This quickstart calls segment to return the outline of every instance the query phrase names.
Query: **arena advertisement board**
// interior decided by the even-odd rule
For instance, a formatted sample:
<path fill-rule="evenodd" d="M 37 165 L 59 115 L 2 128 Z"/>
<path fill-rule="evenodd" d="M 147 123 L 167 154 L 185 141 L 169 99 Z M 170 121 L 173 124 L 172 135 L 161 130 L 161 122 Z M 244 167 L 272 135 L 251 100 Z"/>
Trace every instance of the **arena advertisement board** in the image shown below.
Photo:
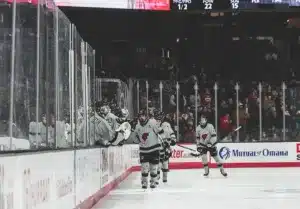
<path fill-rule="evenodd" d="M 182 162 L 197 162 L 201 161 L 200 159 L 195 157 L 191 156 L 191 151 L 187 149 L 185 149 L 179 146 L 175 145 L 176 146 L 172 147 L 172 154 L 170 160 L 171 163 Z M 181 144 L 184 146 L 191 149 L 196 149 L 196 145 L 194 144 Z"/>
<path fill-rule="evenodd" d="M 20 138 L 0 137 L 0 151 L 6 151 L 10 150 L 10 143 L 12 143 L 12 150 L 26 150 L 30 149 L 30 145 L 29 140 Z"/>
<path fill-rule="evenodd" d="M 16 203 L 21 200 L 16 199 L 15 194 L 14 196 L 15 190 L 15 189 L 19 187 L 21 185 L 17 185 L 17 182 L 15 182 L 15 179 L 17 179 L 17 171 L 15 166 L 17 162 L 17 158 L 12 156 L 10 157 L 1 157 L 0 160 L 0 208 L 16 208 Z"/>
<path fill-rule="evenodd" d="M 19 154 L 12 156 L 6 155 L 2 155 L 0 159 L 0 208 L 41 208 L 45 209 L 62 208 L 91 208 L 95 203 L 129 175 L 133 170 L 138 171 L 139 166 L 138 157 L 138 145 L 125 145 L 121 147 L 97 148 L 66 151 L 43 153 L 28 153 L 25 155 Z M 243 163 L 243 167 L 248 167 L 255 164 L 258 167 L 267 167 L 271 165 L 275 167 L 300 167 L 300 162 L 296 159 L 300 151 L 300 143 L 290 142 L 280 142 L 276 143 L 218 143 L 219 155 L 225 163 L 233 168 L 239 163 Z M 201 163 L 201 158 L 195 158 L 190 155 L 190 151 L 176 145 L 173 150 L 170 167 L 183 169 L 194 168 L 198 168 Z M 195 145 L 191 144 L 182 144 L 189 148 L 195 149 Z M 209 161 L 213 164 L 213 158 Z"/>
<path fill-rule="evenodd" d="M 299 162 L 300 160 L 300 143 L 297 143 L 296 146 L 296 158 Z"/>
<path fill-rule="evenodd" d="M 57 6 L 66 7 L 76 7 L 97 8 L 101 8 L 120 9 L 129 9 L 146 10 L 165 11 L 169 11 L 170 9 L 170 1 L 168 0 L 54 0 L 54 1 Z"/>
<path fill-rule="evenodd" d="M 101 153 L 100 157 L 101 157 L 100 161 L 101 173 L 101 186 L 105 186 L 109 181 L 109 168 L 108 149 L 101 149 Z"/>
<path fill-rule="evenodd" d="M 296 157 L 295 148 L 295 143 L 289 143 L 280 142 L 276 143 L 223 143 L 217 144 L 218 154 L 221 160 L 226 163 L 251 162 L 288 162 L 295 161 L 295 155 Z"/>
<path fill-rule="evenodd" d="M 170 9 L 170 1 L 168 0 L 135 0 L 134 9 L 145 10 L 162 11 L 169 11 Z"/>
<path fill-rule="evenodd" d="M 192 151 L 183 148 L 179 146 L 175 145 L 176 146 L 172 147 L 172 154 L 170 159 L 170 163 L 181 163 L 198 162 L 202 161 L 200 159 L 192 156 L 191 153 Z M 138 145 L 132 145 L 131 148 L 132 164 L 135 165 L 140 165 L 139 158 L 139 149 Z M 184 146 L 189 148 L 192 149 L 196 149 L 196 146 L 193 144 L 183 144 Z"/>
<path fill-rule="evenodd" d="M 54 0 L 55 4 L 58 6 L 77 7 L 97 8 L 103 8 L 122 9 L 133 9 L 133 7 L 135 0 Z"/>

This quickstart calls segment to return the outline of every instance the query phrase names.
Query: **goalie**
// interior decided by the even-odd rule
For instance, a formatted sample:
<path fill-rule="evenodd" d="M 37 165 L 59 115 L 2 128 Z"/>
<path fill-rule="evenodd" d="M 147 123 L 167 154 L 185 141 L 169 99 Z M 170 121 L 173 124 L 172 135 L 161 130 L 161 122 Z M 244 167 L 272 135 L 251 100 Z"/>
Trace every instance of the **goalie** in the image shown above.
<path fill-rule="evenodd" d="M 218 152 L 216 146 L 217 141 L 217 137 L 216 132 L 213 125 L 209 123 L 207 123 L 207 118 L 205 115 L 201 115 L 200 120 L 200 125 L 197 126 L 196 131 L 196 140 L 197 150 L 202 158 L 202 162 L 204 167 L 204 172 L 205 170 L 204 176 L 208 176 L 209 175 L 209 171 L 207 155 L 208 151 L 210 153 L 211 157 L 213 157 L 219 168 L 222 175 L 226 178 L 227 174 L 224 169 L 222 164 L 218 156 Z"/>

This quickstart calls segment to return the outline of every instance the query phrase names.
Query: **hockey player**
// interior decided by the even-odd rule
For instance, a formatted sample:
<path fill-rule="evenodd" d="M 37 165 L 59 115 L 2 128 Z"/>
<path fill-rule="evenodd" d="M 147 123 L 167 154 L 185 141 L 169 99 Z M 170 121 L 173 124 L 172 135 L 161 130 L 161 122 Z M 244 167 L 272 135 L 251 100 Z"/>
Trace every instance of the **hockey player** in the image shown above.
<path fill-rule="evenodd" d="M 101 116 L 107 121 L 110 126 L 111 126 L 112 130 L 115 130 L 116 129 L 118 125 L 116 120 L 117 120 L 118 117 L 112 113 L 110 107 L 107 105 L 105 105 L 100 108 L 100 110 Z"/>
<path fill-rule="evenodd" d="M 115 130 L 117 129 L 118 125 L 116 120 L 117 118 L 118 117 L 114 115 L 114 114 L 110 112 L 110 110 L 109 106 L 105 105 L 102 105 L 100 109 L 99 114 L 102 118 L 106 120 L 110 127 L 110 139 L 109 141 L 114 138 L 115 134 Z"/>
<path fill-rule="evenodd" d="M 139 143 L 140 160 L 141 166 L 142 184 L 142 188 L 145 189 L 148 187 L 148 176 L 150 171 L 150 188 L 155 188 L 156 186 L 157 171 L 159 162 L 159 152 L 161 148 L 161 142 L 160 144 L 159 134 L 162 134 L 162 131 L 159 130 L 156 124 L 152 121 L 150 121 L 146 110 L 141 110 L 138 115 L 138 119 L 139 123 L 136 126 L 134 132 L 136 136 L 137 143 Z"/>
<path fill-rule="evenodd" d="M 104 118 L 100 117 L 96 111 L 91 111 L 90 118 L 89 117 L 90 130 L 90 134 L 91 138 L 95 140 L 91 142 L 92 145 L 96 144 L 104 147 L 108 147 L 110 145 L 109 141 L 110 137 L 112 131 L 110 126 L 106 120 Z"/>
<path fill-rule="evenodd" d="M 220 169 L 221 174 L 226 177 L 227 175 L 220 160 L 218 156 L 217 147 L 216 149 L 217 137 L 216 132 L 213 125 L 207 122 L 207 118 L 205 115 L 201 115 L 200 120 L 200 125 L 197 126 L 196 131 L 196 140 L 197 150 L 201 156 L 203 165 L 204 167 L 204 172 L 205 170 L 204 176 L 208 176 L 209 175 L 209 171 L 207 155 L 208 151 L 210 153 L 211 157 L 213 157 L 217 164 Z"/>
<path fill-rule="evenodd" d="M 164 113 L 160 112 L 156 117 L 156 122 L 163 132 L 164 133 L 160 134 L 160 138 L 162 143 L 162 148 L 160 151 L 160 160 L 158 172 L 157 183 L 158 184 L 160 177 L 160 171 L 162 171 L 163 175 L 163 182 L 166 183 L 167 181 L 167 177 L 169 170 L 169 159 L 172 153 L 171 146 L 175 146 L 176 144 L 176 136 L 172 128 L 170 123 L 165 117 Z"/>

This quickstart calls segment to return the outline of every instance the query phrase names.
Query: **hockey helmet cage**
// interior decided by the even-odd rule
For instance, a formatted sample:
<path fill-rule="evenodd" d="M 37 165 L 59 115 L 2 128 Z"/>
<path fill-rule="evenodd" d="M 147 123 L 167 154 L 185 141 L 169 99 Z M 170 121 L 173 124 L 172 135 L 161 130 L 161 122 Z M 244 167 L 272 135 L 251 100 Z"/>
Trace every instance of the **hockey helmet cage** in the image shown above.
<path fill-rule="evenodd" d="M 159 112 L 155 117 L 156 120 L 162 121 L 163 120 L 165 116 L 164 112 Z"/>
<path fill-rule="evenodd" d="M 200 125 L 202 126 L 206 126 L 208 117 L 207 116 L 206 114 L 201 114 L 200 119 Z"/>
<path fill-rule="evenodd" d="M 148 119 L 148 115 L 147 110 L 143 109 L 139 111 L 138 115 L 138 119 L 141 124 L 144 124 Z"/>

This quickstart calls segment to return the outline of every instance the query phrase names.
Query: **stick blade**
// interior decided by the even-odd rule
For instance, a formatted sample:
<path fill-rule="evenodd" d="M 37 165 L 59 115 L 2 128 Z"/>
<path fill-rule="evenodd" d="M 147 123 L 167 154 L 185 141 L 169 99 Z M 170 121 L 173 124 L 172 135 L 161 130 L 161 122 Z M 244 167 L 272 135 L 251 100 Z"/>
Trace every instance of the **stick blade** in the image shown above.
<path fill-rule="evenodd" d="M 200 153 L 190 153 L 191 156 L 195 157 L 199 157 L 200 155 Z"/>
<path fill-rule="evenodd" d="M 242 128 L 242 126 L 240 126 L 236 128 L 233 132 L 235 132 Z"/>

